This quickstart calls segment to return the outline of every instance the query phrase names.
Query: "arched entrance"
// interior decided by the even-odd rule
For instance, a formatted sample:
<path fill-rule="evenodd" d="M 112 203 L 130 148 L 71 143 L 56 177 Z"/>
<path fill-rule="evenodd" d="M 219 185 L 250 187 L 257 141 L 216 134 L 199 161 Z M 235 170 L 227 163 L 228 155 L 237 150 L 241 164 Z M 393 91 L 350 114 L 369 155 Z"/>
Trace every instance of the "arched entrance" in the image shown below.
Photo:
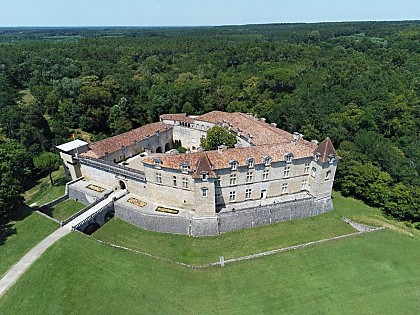
<path fill-rule="evenodd" d="M 162 153 L 162 147 L 159 146 L 156 150 L 156 153 Z"/>
<path fill-rule="evenodd" d="M 165 148 L 165 152 L 169 151 L 171 148 L 171 147 L 170 143 L 166 143 Z"/>
<path fill-rule="evenodd" d="M 88 234 L 86 235 L 90 235 L 92 234 L 101 227 L 100 226 L 98 223 L 92 223 L 88 225 L 83 231 L 83 233 Z"/>
<path fill-rule="evenodd" d="M 119 183 L 120 188 L 121 190 L 125 190 L 126 189 L 126 185 L 124 181 L 120 180 Z"/>
<path fill-rule="evenodd" d="M 105 223 L 112 219 L 115 215 L 115 211 L 114 210 L 110 210 L 105 214 L 104 221 Z"/>

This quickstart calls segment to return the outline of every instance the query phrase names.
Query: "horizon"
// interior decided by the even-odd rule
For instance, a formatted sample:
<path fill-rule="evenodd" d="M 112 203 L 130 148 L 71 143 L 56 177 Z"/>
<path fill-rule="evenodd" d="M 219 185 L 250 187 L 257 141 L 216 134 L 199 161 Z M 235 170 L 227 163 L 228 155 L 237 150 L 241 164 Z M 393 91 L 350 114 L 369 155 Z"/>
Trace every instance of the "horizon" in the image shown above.
<path fill-rule="evenodd" d="M 181 0 L 175 2 L 168 0 L 122 0 L 117 3 L 110 0 L 95 0 L 87 1 L 83 0 L 61 1 L 45 0 L 41 1 L 27 0 L 16 2 L 8 2 L 0 3 L 0 27 L 4 28 L 9 27 L 201 27 L 273 24 L 329 23 L 381 21 L 416 21 L 420 19 L 420 7 L 417 0 L 374 0 L 367 2 L 363 0 L 350 0 L 346 1 L 320 0 L 316 1 L 304 0 L 284 0 L 280 2 L 273 0 L 262 0 L 258 2 L 253 2 L 234 0 L 227 2 L 220 0 L 215 0 L 211 2 L 200 0 L 195 1 Z"/>

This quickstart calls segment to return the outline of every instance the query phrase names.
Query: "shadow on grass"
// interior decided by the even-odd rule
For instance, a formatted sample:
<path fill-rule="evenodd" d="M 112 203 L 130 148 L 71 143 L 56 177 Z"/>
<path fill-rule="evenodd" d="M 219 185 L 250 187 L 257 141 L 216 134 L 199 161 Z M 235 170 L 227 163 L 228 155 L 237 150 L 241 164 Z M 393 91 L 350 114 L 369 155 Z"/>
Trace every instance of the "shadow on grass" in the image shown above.
<path fill-rule="evenodd" d="M 29 216 L 32 212 L 31 208 L 24 204 L 8 218 L 2 218 L 0 221 L 0 246 L 4 244 L 9 237 L 17 233 L 15 228 L 14 227 L 13 221 L 20 221 L 24 219 Z"/>

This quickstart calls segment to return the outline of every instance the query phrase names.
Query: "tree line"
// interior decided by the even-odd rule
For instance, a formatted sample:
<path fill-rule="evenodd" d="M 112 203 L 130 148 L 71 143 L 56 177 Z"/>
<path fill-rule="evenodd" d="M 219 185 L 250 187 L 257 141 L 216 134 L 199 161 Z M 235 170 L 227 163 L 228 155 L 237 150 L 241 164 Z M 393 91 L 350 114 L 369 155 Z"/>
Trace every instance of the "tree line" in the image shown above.
<path fill-rule="evenodd" d="M 419 104 L 420 26 L 419 22 L 360 22 L 349 23 L 246 25 L 229 27 L 141 29 L 131 28 L 73 29 L 37 29 L 24 32 L 12 29 L 2 29 L 0 33 L 0 105 L 1 148 L 15 147 L 16 156 L 30 173 L 33 161 L 24 156 L 34 157 L 69 139 L 74 132 L 95 141 L 157 120 L 161 113 L 201 114 L 213 110 L 249 112 L 277 123 L 279 128 L 303 133 L 308 140 L 331 137 L 341 158 L 335 188 L 382 208 L 386 214 L 405 221 L 420 222 L 420 176 L 420 108 Z M 2 170 L 2 182 L 19 180 L 19 173 L 8 176 Z"/>

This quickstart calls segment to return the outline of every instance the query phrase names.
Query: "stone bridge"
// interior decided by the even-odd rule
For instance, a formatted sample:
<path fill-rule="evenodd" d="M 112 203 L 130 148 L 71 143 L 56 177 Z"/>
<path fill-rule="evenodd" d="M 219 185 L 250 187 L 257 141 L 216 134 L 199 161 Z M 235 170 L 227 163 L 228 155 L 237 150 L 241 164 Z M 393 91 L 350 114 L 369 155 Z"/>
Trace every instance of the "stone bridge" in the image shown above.
<path fill-rule="evenodd" d="M 78 230 L 84 232 L 82 233 L 91 234 L 108 221 L 115 216 L 114 203 L 115 201 L 120 198 L 127 194 L 127 190 L 119 190 L 110 194 L 107 198 L 103 200 L 69 222 L 64 226 L 73 230 Z"/>

